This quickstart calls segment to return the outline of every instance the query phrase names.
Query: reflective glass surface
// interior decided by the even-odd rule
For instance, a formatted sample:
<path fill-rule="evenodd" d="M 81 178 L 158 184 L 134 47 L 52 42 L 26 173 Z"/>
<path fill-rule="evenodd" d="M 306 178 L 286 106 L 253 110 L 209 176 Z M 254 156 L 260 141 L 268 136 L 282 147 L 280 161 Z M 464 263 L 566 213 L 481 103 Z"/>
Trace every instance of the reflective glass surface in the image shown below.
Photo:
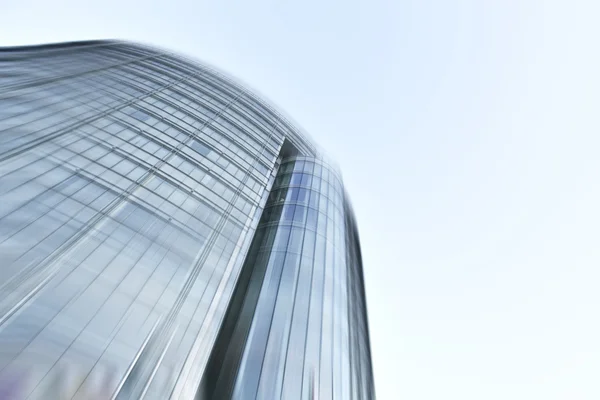
<path fill-rule="evenodd" d="M 213 68 L 163 50 L 114 40 L 0 49 L 0 391 L 10 386 L 16 398 L 46 399 L 51 392 L 55 398 L 88 399 L 93 395 L 122 399 L 213 398 L 220 393 L 242 399 L 305 398 L 367 399 L 374 397 L 359 243 L 353 216 L 339 173 L 293 123 L 251 92 Z"/>
<path fill-rule="evenodd" d="M 349 209 L 339 173 L 322 158 L 297 156 L 283 160 L 252 244 L 244 268 L 247 275 L 238 285 L 201 387 L 202 398 L 264 399 L 269 398 L 296 399 L 366 399 L 374 397 L 369 361 L 359 359 L 370 354 L 365 328 L 357 329 L 359 325 L 367 325 L 362 303 L 357 303 L 355 298 L 362 295 L 362 267 L 354 235 L 355 225 Z"/>

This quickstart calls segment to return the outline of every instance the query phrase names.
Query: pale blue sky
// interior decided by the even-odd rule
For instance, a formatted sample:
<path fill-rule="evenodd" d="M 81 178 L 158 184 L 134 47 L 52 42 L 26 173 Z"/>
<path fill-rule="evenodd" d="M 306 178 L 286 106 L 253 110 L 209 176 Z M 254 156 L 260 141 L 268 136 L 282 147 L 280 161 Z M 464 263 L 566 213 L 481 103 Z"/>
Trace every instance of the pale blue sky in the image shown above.
<path fill-rule="evenodd" d="M 438 400 L 600 399 L 600 209 L 600 94 L 600 10 L 596 2 L 515 0 L 321 1 L 113 1 L 104 2 L 3 0 L 0 7 L 0 45 L 101 38 L 126 38 L 167 47 L 215 64 L 257 89 L 300 123 L 340 164 L 356 210 L 363 247 L 376 385 L 378 399 Z"/>

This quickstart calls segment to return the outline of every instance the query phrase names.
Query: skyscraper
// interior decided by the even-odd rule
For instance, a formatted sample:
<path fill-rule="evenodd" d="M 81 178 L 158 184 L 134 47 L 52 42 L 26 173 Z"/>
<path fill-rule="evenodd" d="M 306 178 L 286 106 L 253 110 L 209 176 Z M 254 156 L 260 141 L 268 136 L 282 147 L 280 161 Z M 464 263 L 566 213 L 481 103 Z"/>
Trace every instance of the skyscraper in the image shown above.
<path fill-rule="evenodd" d="M 373 399 L 374 394 L 360 245 L 353 212 L 339 171 L 297 126 L 256 95 L 213 68 L 164 50 L 118 41 L 95 41 L 0 49 L 0 389 L 14 391 L 16 398 L 49 398 L 48 393 L 59 393 L 64 398 L 87 399 L 93 393 L 116 399 Z"/>

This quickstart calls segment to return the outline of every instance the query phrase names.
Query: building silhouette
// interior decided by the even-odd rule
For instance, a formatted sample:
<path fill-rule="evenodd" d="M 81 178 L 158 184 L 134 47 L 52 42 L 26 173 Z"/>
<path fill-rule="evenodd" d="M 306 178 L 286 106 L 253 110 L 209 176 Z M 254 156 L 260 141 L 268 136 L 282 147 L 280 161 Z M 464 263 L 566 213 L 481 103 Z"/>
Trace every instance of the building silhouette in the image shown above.
<path fill-rule="evenodd" d="M 339 170 L 294 123 L 252 92 L 215 69 L 164 50 L 118 41 L 94 41 L 0 49 L 0 386 L 24 398 L 91 398 L 139 399 L 374 399 L 374 393 L 360 246 L 354 216 Z"/>

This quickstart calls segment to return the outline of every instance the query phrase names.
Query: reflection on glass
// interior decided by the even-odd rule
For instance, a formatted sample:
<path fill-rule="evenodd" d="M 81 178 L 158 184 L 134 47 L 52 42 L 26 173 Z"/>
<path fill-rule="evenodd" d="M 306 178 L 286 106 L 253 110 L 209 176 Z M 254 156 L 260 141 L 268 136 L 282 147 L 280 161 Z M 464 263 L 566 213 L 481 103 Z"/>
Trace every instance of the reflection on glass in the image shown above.
<path fill-rule="evenodd" d="M 162 50 L 124 42 L 100 41 L 0 49 L 0 75 L 4 71 L 0 96 L 0 392 L 0 398 L 27 399 L 69 398 L 222 399 L 307 398 L 374 399 L 359 241 L 353 215 L 339 172 L 306 135 L 272 106 L 215 69 Z"/>

